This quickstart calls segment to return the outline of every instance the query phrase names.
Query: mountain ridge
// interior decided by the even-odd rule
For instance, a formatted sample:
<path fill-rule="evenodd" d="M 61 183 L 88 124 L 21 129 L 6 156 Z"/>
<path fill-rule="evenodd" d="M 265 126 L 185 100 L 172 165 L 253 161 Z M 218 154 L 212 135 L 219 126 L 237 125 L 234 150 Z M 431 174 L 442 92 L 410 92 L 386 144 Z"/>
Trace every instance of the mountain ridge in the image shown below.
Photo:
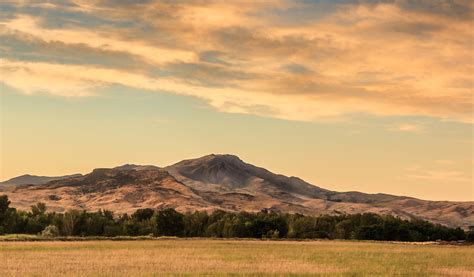
<path fill-rule="evenodd" d="M 254 212 L 266 209 L 284 212 L 316 215 L 320 214 L 355 213 L 373 212 L 379 214 L 390 214 L 406 219 L 421 219 L 450 226 L 467 228 L 474 223 L 474 202 L 430 201 L 404 196 L 399 196 L 381 193 L 377 194 L 368 194 L 360 192 L 337 192 L 315 186 L 297 177 L 272 173 L 268 170 L 245 162 L 235 155 L 220 155 L 212 154 L 195 159 L 188 159 L 165 167 L 147 166 L 128 164 L 112 168 L 98 168 L 88 174 L 61 179 L 52 180 L 42 184 L 24 184 L 9 186 L 0 190 L 0 194 L 7 194 L 12 202 L 12 206 L 21 209 L 27 209 L 37 202 L 45 202 L 52 210 L 61 211 L 72 208 L 92 210 L 109 209 L 118 213 L 125 212 L 129 213 L 140 208 L 156 208 L 171 207 L 183 212 L 199 210 L 207 211 L 222 210 L 238 212 L 243 211 Z"/>

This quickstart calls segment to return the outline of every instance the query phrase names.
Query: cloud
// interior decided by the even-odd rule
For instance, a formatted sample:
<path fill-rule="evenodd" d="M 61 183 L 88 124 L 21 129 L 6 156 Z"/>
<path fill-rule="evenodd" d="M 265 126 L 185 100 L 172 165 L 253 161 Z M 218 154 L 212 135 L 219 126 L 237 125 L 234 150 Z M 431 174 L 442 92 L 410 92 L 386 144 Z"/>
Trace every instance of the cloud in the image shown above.
<path fill-rule="evenodd" d="M 450 170 L 430 170 L 412 169 L 408 169 L 409 173 L 404 176 L 412 179 L 418 179 L 436 181 L 464 182 L 472 182 L 472 177 L 468 177 L 462 171 Z"/>
<path fill-rule="evenodd" d="M 424 126 L 419 123 L 400 123 L 388 128 L 389 131 L 398 132 L 418 133 L 421 133 L 425 131 L 425 130 Z"/>
<path fill-rule="evenodd" d="M 432 164 L 426 167 L 415 165 L 405 168 L 405 178 L 414 179 L 426 180 L 438 182 L 465 182 L 472 183 L 472 172 L 454 168 L 456 166 L 460 166 L 460 164 L 448 159 L 441 159 L 437 160 L 434 160 Z"/>
<path fill-rule="evenodd" d="M 283 69 L 291 73 L 298 74 L 303 74 L 310 73 L 310 70 L 309 70 L 305 67 L 303 65 L 292 63 L 293 64 L 288 64 L 283 66 L 282 69 Z"/>
<path fill-rule="evenodd" d="M 450 160 L 442 159 L 444 160 L 438 160 L 434 161 L 438 164 L 443 165 L 454 165 L 455 163 L 454 161 Z"/>
<path fill-rule="evenodd" d="M 212 1 L 156 2 L 98 1 L 53 1 L 46 5 L 34 5 L 7 3 L 2 5 L 5 15 L 0 16 L 0 39 L 5 42 L 0 45 L 2 81 L 26 93 L 47 93 L 64 96 L 84 97 L 97 94 L 101 87 L 116 84 L 152 91 L 187 95 L 202 98 L 219 111 L 252 114 L 291 120 L 319 121 L 324 120 L 342 120 L 361 113 L 377 116 L 425 116 L 472 123 L 472 17 L 474 4 L 470 1 L 375 1 L 299 2 L 275 1 L 271 4 Z M 402 123 L 392 127 L 392 131 L 419 132 L 424 128 L 416 124 Z"/>
<path fill-rule="evenodd" d="M 420 14 L 426 14 L 445 17 L 458 20 L 472 20 L 474 9 L 474 5 L 472 1 L 468 0 L 441 0 L 437 1 L 425 0 L 399 0 L 395 2 L 405 11 Z"/>
<path fill-rule="evenodd" d="M 3 23 L 2 33 L 15 31 L 24 33 L 47 42 L 60 42 L 66 44 L 72 44 L 74 45 L 81 44 L 101 50 L 116 51 L 124 52 L 142 57 L 157 64 L 161 64 L 168 61 L 174 61 L 178 60 L 187 61 L 191 61 L 196 58 L 194 53 L 177 49 L 172 49 L 164 47 L 149 45 L 141 41 L 128 41 L 117 38 L 114 32 L 80 28 L 74 29 L 47 29 L 40 26 L 40 20 L 35 17 L 22 15 L 12 20 Z"/>

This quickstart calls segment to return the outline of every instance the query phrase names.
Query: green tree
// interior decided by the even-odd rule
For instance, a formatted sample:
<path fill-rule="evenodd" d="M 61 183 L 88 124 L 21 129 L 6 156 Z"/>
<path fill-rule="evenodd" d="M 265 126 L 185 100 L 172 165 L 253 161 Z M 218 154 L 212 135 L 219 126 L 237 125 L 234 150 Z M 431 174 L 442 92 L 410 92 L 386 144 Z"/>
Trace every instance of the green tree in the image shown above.
<path fill-rule="evenodd" d="M 11 233 L 11 232 L 16 230 L 16 226 L 18 219 L 17 213 L 15 208 L 13 208 L 9 207 L 10 203 L 11 203 L 8 198 L 7 195 L 4 195 L 0 196 L 0 234 Z"/>
<path fill-rule="evenodd" d="M 350 219 L 346 219 L 341 221 L 336 224 L 334 229 L 334 233 L 332 237 L 338 239 L 350 239 L 352 235 L 354 230 L 352 221 Z"/>
<path fill-rule="evenodd" d="M 316 218 L 310 216 L 306 216 L 299 214 L 295 214 L 297 215 L 292 215 L 289 219 L 289 226 L 288 237 L 293 238 L 303 238 L 307 239 L 312 238 L 317 238 Z"/>
<path fill-rule="evenodd" d="M 184 232 L 184 222 L 183 215 L 171 208 L 161 210 L 156 213 L 156 230 L 158 235 L 163 236 L 182 236 Z"/>
<path fill-rule="evenodd" d="M 209 217 L 207 213 L 202 211 L 197 211 L 193 213 L 186 213 L 184 216 L 184 236 L 189 237 L 203 237 L 206 229 L 207 224 L 208 226 Z"/>
<path fill-rule="evenodd" d="M 79 235 L 78 229 L 78 226 L 80 222 L 81 214 L 79 211 L 75 210 L 69 210 L 64 214 L 63 221 L 63 233 L 67 236 Z"/>
<path fill-rule="evenodd" d="M 4 195 L 0 196 L 0 234 L 3 234 L 7 232 L 7 228 L 6 223 L 8 222 L 10 213 L 9 212 L 9 206 L 11 202 L 8 199 L 7 195 Z"/>
<path fill-rule="evenodd" d="M 136 220 L 137 221 L 141 221 L 150 220 L 154 214 L 154 210 L 149 208 L 145 208 L 147 209 L 139 209 L 135 211 L 132 215 L 132 218 Z"/>
<path fill-rule="evenodd" d="M 47 208 L 45 203 L 40 202 L 35 205 L 31 206 L 31 211 L 33 216 L 43 216 L 46 212 Z"/>
<path fill-rule="evenodd" d="M 33 234 L 37 234 L 41 232 L 45 229 L 45 227 L 51 224 L 51 215 L 47 214 L 46 213 L 47 208 L 45 204 L 43 203 L 38 203 L 32 206 L 31 207 L 31 211 L 28 215 L 25 231 L 27 233 Z"/>
<path fill-rule="evenodd" d="M 470 226 L 469 229 L 469 230 L 466 235 L 466 241 L 469 242 L 474 243 L 474 226 Z"/>

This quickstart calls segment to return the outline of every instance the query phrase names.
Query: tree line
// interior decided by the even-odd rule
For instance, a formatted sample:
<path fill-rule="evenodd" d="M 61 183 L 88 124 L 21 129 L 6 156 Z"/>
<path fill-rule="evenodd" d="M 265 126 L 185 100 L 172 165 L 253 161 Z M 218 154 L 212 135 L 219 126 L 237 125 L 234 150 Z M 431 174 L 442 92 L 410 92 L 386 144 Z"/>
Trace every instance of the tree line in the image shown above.
<path fill-rule="evenodd" d="M 207 237 L 230 238 L 257 238 L 328 239 L 380 240 L 395 241 L 430 241 L 437 240 L 452 241 L 463 240 L 474 241 L 474 228 L 467 232 L 459 228 L 451 228 L 421 220 L 405 220 L 389 215 L 379 215 L 371 213 L 310 216 L 299 214 L 288 214 L 265 210 L 257 213 L 215 211 L 209 214 L 201 211 L 182 213 L 170 208 L 161 210 L 145 209 L 139 209 L 130 215 L 126 214 L 114 216 L 113 212 L 106 210 L 91 212 L 75 210 L 69 210 L 64 213 L 48 212 L 45 203 L 39 203 L 32 206 L 30 211 L 21 211 L 11 207 L 8 196 L 0 196 L 0 234 L 39 234 L 45 236 L 103 236 L 107 237 L 124 236 L 149 236 Z"/>

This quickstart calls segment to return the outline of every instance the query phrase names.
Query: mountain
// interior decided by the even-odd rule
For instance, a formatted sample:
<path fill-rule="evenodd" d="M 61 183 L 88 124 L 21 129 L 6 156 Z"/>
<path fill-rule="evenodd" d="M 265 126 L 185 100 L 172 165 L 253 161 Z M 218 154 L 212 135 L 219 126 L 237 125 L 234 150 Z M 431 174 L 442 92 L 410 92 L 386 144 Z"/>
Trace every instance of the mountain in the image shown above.
<path fill-rule="evenodd" d="M 35 185 L 44 184 L 50 181 L 59 180 L 75 177 L 82 176 L 82 174 L 76 174 L 61 176 L 55 176 L 51 177 L 47 176 L 39 176 L 26 174 L 24 175 L 18 176 L 0 183 L 0 184 L 5 185 L 21 185 L 30 184 Z"/>
<path fill-rule="evenodd" d="M 300 179 L 295 177 L 288 177 L 281 175 L 272 173 L 268 170 L 245 163 L 236 156 L 230 155 L 216 155 L 212 154 L 198 159 L 186 160 L 164 168 L 179 180 L 199 190 L 212 191 L 248 191 L 246 192 L 259 191 L 266 192 L 267 194 L 280 193 L 291 193 L 320 198 L 325 197 L 329 191 L 307 183 Z"/>
<path fill-rule="evenodd" d="M 316 215 L 326 213 L 330 214 L 371 212 L 381 214 L 390 214 L 406 219 L 421 219 L 454 227 L 459 226 L 465 228 L 474 224 L 474 202 L 427 201 L 409 197 L 380 194 L 369 194 L 358 192 L 335 192 L 312 185 L 296 177 L 287 177 L 247 163 L 232 155 L 216 155 L 212 154 L 196 159 L 185 160 L 163 168 L 153 166 L 125 165 L 109 169 L 95 169 L 89 174 L 51 181 L 41 185 L 22 185 L 10 186 L 2 192 L 8 195 L 14 207 L 27 210 L 33 204 L 40 201 L 46 203 L 50 210 L 61 211 L 73 208 L 90 210 L 107 209 L 120 213 L 130 213 L 140 208 L 155 208 L 172 207 L 182 212 L 200 210 L 211 211 L 216 210 L 256 212 L 265 209 L 284 212 L 309 214 Z"/>

